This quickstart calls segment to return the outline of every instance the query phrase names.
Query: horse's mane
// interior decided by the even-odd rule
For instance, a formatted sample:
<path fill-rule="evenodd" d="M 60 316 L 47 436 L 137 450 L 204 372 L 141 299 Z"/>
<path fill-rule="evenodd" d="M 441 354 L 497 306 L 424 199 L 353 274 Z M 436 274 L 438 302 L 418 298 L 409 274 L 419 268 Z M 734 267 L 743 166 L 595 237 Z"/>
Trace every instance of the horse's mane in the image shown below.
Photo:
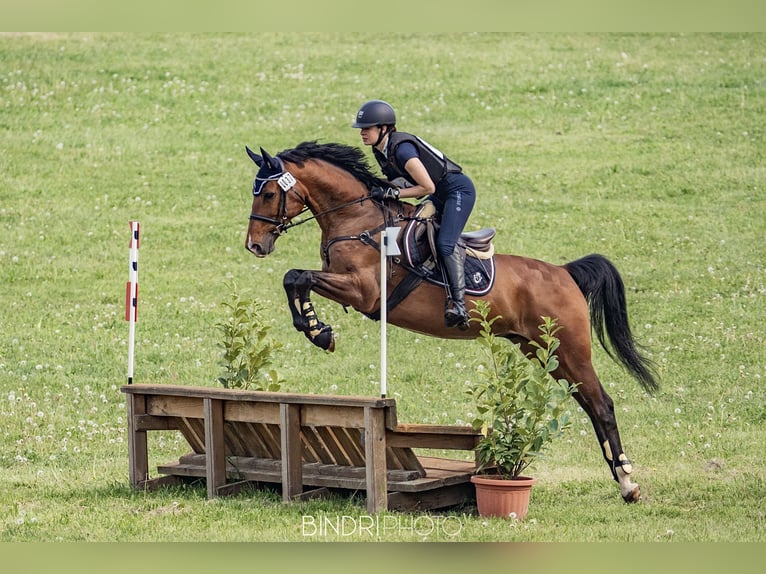
<path fill-rule="evenodd" d="M 320 144 L 315 141 L 307 141 L 300 143 L 297 147 L 278 153 L 279 158 L 302 166 L 306 160 L 315 159 L 324 160 L 345 170 L 369 188 L 376 186 L 387 186 L 387 183 L 372 172 L 369 162 L 363 152 L 358 148 L 337 143 L 328 143 Z"/>

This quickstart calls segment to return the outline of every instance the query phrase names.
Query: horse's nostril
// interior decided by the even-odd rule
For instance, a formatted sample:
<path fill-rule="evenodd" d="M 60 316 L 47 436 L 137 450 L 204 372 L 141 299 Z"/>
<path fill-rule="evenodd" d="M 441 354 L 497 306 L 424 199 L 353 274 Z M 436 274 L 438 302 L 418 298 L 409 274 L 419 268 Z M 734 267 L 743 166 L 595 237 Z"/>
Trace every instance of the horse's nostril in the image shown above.
<path fill-rule="evenodd" d="M 249 239 L 246 243 L 246 249 L 257 257 L 265 257 L 266 252 L 262 245 L 258 243 L 252 242 Z"/>

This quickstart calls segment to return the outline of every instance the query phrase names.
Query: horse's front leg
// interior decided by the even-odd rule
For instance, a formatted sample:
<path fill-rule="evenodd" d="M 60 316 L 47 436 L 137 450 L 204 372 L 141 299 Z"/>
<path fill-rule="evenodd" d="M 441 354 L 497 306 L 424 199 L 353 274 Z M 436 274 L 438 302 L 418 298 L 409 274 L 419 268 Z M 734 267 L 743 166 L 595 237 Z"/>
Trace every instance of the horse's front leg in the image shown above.
<path fill-rule="evenodd" d="M 331 326 L 325 324 L 318 319 L 309 296 L 312 290 L 324 297 L 345 306 L 350 306 L 362 313 L 371 313 L 378 309 L 380 302 L 380 290 L 377 284 L 377 276 L 373 273 L 360 273 L 356 272 L 340 273 L 292 269 L 286 274 L 283 282 L 295 328 L 304 333 L 311 342 L 323 349 L 334 351 L 334 337 Z"/>
<path fill-rule="evenodd" d="M 296 330 L 300 331 L 314 344 L 324 350 L 334 351 L 335 343 L 332 327 L 321 322 L 317 316 L 310 298 L 310 292 L 313 286 L 312 271 L 294 269 L 287 272 L 283 281 L 294 326 Z"/>

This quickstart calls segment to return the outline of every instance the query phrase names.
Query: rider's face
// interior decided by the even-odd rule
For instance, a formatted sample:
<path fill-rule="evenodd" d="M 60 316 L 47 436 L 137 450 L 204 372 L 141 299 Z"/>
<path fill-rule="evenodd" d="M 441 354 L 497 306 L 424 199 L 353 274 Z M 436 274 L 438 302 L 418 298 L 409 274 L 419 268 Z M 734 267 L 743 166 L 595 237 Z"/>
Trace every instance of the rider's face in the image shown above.
<path fill-rule="evenodd" d="M 360 131 L 361 138 L 364 145 L 374 145 L 378 141 L 382 128 L 379 126 L 373 126 L 371 127 L 361 128 Z"/>

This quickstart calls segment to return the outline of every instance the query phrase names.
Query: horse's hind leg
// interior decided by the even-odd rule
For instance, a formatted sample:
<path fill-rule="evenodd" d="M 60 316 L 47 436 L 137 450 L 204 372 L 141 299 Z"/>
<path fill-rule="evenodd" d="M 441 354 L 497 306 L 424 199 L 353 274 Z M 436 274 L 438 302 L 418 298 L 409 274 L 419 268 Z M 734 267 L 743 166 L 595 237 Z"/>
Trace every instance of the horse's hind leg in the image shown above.
<path fill-rule="evenodd" d="M 618 482 L 623 499 L 627 502 L 637 502 L 640 498 L 640 486 L 631 481 L 632 465 L 623 450 L 616 420 L 613 401 L 601 384 L 590 362 L 587 361 L 574 371 L 565 364 L 561 364 L 561 371 L 569 381 L 579 383 L 574 397 L 590 418 L 599 442 L 603 456 L 609 466 L 614 479 Z"/>
<path fill-rule="evenodd" d="M 312 343 L 321 348 L 333 352 L 335 343 L 332 328 L 319 320 L 310 299 L 310 293 L 313 283 L 311 271 L 292 269 L 284 275 L 283 285 L 287 295 L 288 303 L 291 313 L 294 327 L 303 333 Z"/>

